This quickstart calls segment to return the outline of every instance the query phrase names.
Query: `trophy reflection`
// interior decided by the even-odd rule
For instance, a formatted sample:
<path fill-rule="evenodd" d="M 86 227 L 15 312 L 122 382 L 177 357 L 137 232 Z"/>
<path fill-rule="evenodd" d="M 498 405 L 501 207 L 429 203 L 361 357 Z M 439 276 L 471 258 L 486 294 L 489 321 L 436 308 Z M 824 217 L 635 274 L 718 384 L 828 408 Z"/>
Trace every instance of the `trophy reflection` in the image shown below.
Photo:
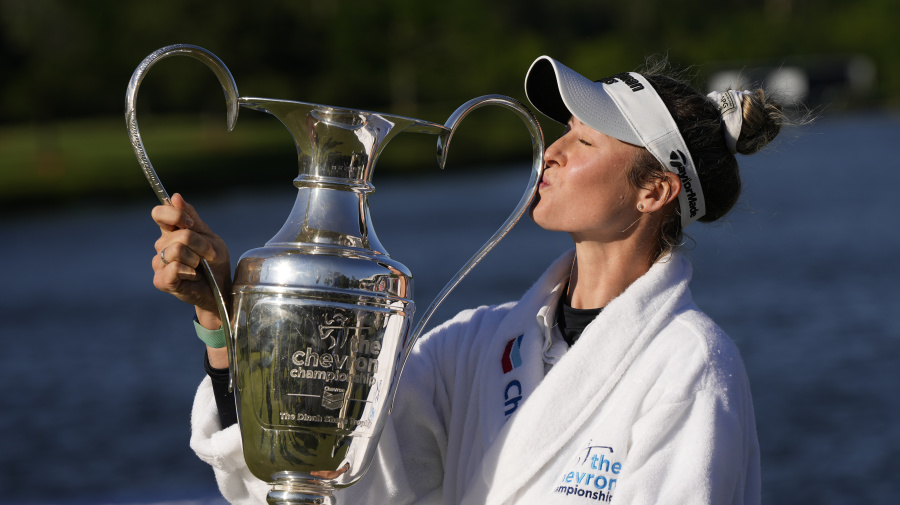
<path fill-rule="evenodd" d="M 186 55 L 204 62 L 219 78 L 226 95 L 229 130 L 234 126 L 239 105 L 276 116 L 291 133 L 298 151 L 299 175 L 293 182 L 299 193 L 282 229 L 262 247 L 248 251 L 240 259 L 235 273 L 231 307 L 227 307 L 207 264 L 203 264 L 226 329 L 232 385 L 234 389 L 245 461 L 254 476 L 271 484 L 268 503 L 334 503 L 333 489 L 354 484 L 368 468 L 392 403 L 402 369 L 412 347 L 433 312 L 460 280 L 496 245 L 526 211 L 537 188 L 542 167 L 543 137 L 536 119 L 524 106 L 510 98 L 494 95 L 473 99 L 456 110 L 444 125 L 405 117 L 301 102 L 239 96 L 231 73 L 215 55 L 197 46 L 175 45 L 160 49 L 144 59 L 133 75 L 126 95 L 126 118 L 133 148 L 144 173 L 162 203 L 170 200 L 147 157 L 137 125 L 135 106 L 138 88 L 149 67 L 171 55 Z M 460 121 L 471 111 L 485 105 L 500 105 L 517 113 L 524 121 L 532 139 L 533 168 L 526 192 L 506 222 L 458 272 L 432 302 L 413 329 L 413 276 L 405 266 L 391 258 L 376 237 L 368 207 L 373 169 L 383 148 L 397 133 L 410 132 L 438 135 L 437 162 L 443 169 L 449 144 Z"/>

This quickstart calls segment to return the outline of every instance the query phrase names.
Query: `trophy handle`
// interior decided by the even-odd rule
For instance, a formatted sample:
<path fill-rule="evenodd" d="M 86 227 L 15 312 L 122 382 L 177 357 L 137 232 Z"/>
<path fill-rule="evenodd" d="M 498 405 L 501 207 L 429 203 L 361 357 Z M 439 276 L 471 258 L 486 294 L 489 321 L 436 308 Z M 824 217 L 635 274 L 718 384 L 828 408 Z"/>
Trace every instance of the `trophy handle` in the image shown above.
<path fill-rule="evenodd" d="M 533 155 L 531 176 L 525 192 L 517 205 L 505 222 L 493 235 L 448 282 L 427 308 L 414 329 L 399 367 L 399 377 L 413 347 L 427 323 L 437 308 L 466 275 L 506 236 L 528 209 L 537 191 L 543 169 L 544 140 L 541 128 L 534 114 L 521 103 L 509 97 L 498 95 L 486 95 L 471 100 L 461 106 L 453 113 L 445 124 L 446 129 L 440 133 L 437 145 L 437 157 L 441 169 L 445 167 L 449 144 L 460 122 L 472 111 L 486 105 L 500 105 L 517 113 L 526 125 L 531 136 Z M 391 411 L 394 406 L 391 398 Z"/>
<path fill-rule="evenodd" d="M 206 64 L 217 76 L 225 92 L 227 111 L 227 130 L 232 132 L 238 116 L 238 93 L 236 84 L 230 72 L 221 60 L 206 49 L 197 46 L 185 44 L 177 44 L 164 47 L 147 56 L 134 71 L 127 88 L 125 117 L 132 146 L 143 172 L 162 205 L 171 205 L 170 198 L 159 179 L 148 157 L 140 135 L 135 112 L 138 89 L 149 68 L 159 61 L 173 55 L 183 55 L 192 57 Z M 233 351 L 233 333 L 224 298 L 217 284 L 207 261 L 202 258 L 203 269 L 217 304 L 218 310 L 226 333 L 230 374 L 229 390 L 233 385 L 234 372 Z"/>

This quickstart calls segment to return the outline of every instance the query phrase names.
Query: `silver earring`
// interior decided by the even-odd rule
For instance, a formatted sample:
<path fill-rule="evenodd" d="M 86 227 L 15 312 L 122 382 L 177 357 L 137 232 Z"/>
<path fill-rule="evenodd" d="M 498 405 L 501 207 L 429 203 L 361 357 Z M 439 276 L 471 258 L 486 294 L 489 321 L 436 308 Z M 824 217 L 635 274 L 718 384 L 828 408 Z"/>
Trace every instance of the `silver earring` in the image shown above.
<path fill-rule="evenodd" d="M 643 204 L 638 204 L 637 207 L 639 211 L 642 211 L 644 207 Z"/>

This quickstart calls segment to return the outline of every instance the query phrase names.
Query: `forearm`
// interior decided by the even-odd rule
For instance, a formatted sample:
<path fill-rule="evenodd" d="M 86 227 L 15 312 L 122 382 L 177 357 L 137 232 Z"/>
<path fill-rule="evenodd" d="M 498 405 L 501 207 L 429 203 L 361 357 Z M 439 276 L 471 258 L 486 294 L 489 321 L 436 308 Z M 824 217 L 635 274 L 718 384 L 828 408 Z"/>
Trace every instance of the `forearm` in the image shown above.
<path fill-rule="evenodd" d="M 227 370 L 229 367 L 229 363 L 226 348 L 214 348 L 207 346 L 207 357 L 212 368 L 219 369 L 223 369 Z"/>
<path fill-rule="evenodd" d="M 222 327 L 222 322 L 218 312 L 213 312 L 196 306 L 196 314 L 198 323 L 205 328 L 209 330 L 216 330 Z M 212 368 L 219 369 L 229 369 L 229 364 L 227 352 L 227 347 L 215 348 L 207 346 L 207 357 Z"/>

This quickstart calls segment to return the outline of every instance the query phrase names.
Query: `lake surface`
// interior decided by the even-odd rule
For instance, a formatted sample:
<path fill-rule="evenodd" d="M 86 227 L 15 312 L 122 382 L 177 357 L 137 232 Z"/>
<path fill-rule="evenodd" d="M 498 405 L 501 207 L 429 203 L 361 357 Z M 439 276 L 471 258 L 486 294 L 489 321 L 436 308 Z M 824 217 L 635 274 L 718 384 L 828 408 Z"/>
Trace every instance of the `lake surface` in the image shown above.
<path fill-rule="evenodd" d="M 893 148 L 900 140 L 900 116 L 884 114 L 856 114 L 787 130 L 767 152 L 740 159 L 746 188 L 740 203 L 722 224 L 691 226 L 688 252 L 695 265 L 692 288 L 696 302 L 734 338 L 745 359 L 753 390 L 763 467 L 764 504 L 894 504 L 900 494 L 900 315 L 900 225 L 900 163 Z M 148 215 L 156 200 L 148 187 L 146 197 L 127 205 L 85 204 L 54 213 L 10 212 L 0 216 L 0 262 L 6 287 L 0 303 L 0 383 L 6 390 L 0 398 L 0 503 L 221 503 L 211 471 L 188 448 L 190 405 L 202 372 L 203 349 L 191 326 L 192 309 L 153 289 L 150 262 L 158 233 Z M 446 172 L 409 181 L 376 175 L 370 203 L 376 230 L 389 253 L 414 271 L 420 311 L 473 251 L 502 223 L 523 192 L 529 170 L 526 166 Z M 567 236 L 545 232 L 525 218 L 455 291 L 431 321 L 440 322 L 462 308 L 517 299 L 552 260 L 571 246 Z M 234 262 L 243 251 L 262 245 L 281 227 L 296 194 L 289 181 L 274 181 L 272 187 L 187 197 L 230 244 Z"/>

